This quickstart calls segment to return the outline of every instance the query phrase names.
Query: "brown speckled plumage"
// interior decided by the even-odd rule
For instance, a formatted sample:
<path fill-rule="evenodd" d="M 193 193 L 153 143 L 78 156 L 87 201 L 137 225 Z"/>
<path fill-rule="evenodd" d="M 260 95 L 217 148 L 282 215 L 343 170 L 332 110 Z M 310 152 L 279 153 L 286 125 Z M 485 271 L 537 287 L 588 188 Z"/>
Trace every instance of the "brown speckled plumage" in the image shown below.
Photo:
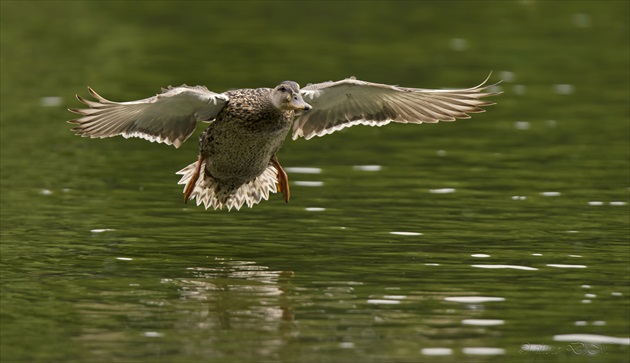
<path fill-rule="evenodd" d="M 290 197 L 288 178 L 275 156 L 293 125 L 292 138 L 322 136 L 355 125 L 381 126 L 390 122 L 413 123 L 448 121 L 470 117 L 470 113 L 483 112 L 482 107 L 493 104 L 482 99 L 501 92 L 489 92 L 485 81 L 478 86 L 464 89 L 438 90 L 401 87 L 367 82 L 349 78 L 341 81 L 310 84 L 302 89 L 293 81 L 284 81 L 274 88 L 240 89 L 215 94 L 202 86 L 169 87 L 160 94 L 143 100 L 113 103 L 87 88 L 96 101 L 76 97 L 90 108 L 69 110 L 82 116 L 69 122 L 77 125 L 73 129 L 78 135 L 94 138 L 101 138 L 114 136 L 137 137 L 178 147 L 191 136 L 199 122 L 211 122 L 199 138 L 199 159 L 178 172 L 182 176 L 178 184 L 185 184 L 184 193 L 185 201 L 194 199 L 205 207 L 239 209 L 244 205 L 250 207 L 280 190 L 287 203 Z"/>
<path fill-rule="evenodd" d="M 268 99 L 272 89 L 263 88 L 259 89 L 245 89 L 225 92 L 230 100 L 219 114 L 216 119 L 201 135 L 199 141 L 200 152 L 205 162 L 204 176 L 215 180 L 217 200 L 225 205 L 229 197 L 243 184 L 258 177 L 265 169 L 272 167 L 271 158 L 280 148 L 290 129 L 294 115 L 294 111 L 284 111 L 276 109 Z"/>

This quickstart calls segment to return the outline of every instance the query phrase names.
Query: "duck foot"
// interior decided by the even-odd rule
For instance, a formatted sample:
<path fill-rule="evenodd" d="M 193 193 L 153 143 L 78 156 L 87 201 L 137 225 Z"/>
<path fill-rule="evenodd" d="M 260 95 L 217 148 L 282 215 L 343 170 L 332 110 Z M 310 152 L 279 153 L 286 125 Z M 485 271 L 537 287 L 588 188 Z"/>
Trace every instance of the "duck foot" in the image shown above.
<path fill-rule="evenodd" d="M 186 185 L 184 192 L 184 202 L 185 204 L 189 200 L 198 179 L 199 178 L 200 170 L 202 164 L 203 158 L 200 153 L 197 163 L 195 171 Z"/>
<path fill-rule="evenodd" d="M 271 161 L 277 170 L 277 175 L 278 185 L 277 187 L 279 192 L 282 192 L 285 203 L 289 202 L 290 195 L 290 191 L 288 177 L 287 173 L 283 169 L 278 161 L 276 155 L 272 155 Z"/>

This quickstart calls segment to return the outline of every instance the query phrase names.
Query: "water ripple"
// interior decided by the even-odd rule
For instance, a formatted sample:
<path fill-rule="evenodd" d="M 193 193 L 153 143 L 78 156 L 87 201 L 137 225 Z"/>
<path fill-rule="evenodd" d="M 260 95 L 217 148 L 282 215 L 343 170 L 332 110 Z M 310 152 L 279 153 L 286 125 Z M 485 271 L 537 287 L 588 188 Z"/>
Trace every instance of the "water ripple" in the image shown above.
<path fill-rule="evenodd" d="M 479 268 L 496 269 L 509 269 L 528 270 L 539 270 L 536 268 L 526 266 L 510 265 L 472 265 L 470 266 Z"/>
<path fill-rule="evenodd" d="M 95 233 L 101 233 L 105 232 L 114 231 L 114 229 L 104 228 L 106 229 L 94 229 L 90 230 L 90 232 Z"/>
<path fill-rule="evenodd" d="M 379 171 L 383 168 L 379 165 L 355 165 L 354 167 L 353 165 L 353 170 L 362 171 L 373 171 L 371 172 L 378 171 Z"/>
<path fill-rule="evenodd" d="M 394 232 L 388 232 L 393 235 L 410 236 L 418 236 L 422 235 L 422 233 L 414 232 L 396 231 L 392 231 Z"/>
<path fill-rule="evenodd" d="M 453 188 L 441 188 L 439 189 L 430 189 L 429 192 L 433 194 L 446 194 L 453 193 L 457 190 Z"/>
<path fill-rule="evenodd" d="M 462 324 L 466 325 L 483 326 L 491 326 L 502 325 L 506 322 L 504 320 L 496 319 L 464 319 L 463 321 L 462 319 Z"/>
<path fill-rule="evenodd" d="M 311 167 L 288 167 L 284 168 L 287 173 L 310 174 L 319 174 L 323 171 L 322 170 L 321 168 Z"/>
<path fill-rule="evenodd" d="M 505 349 L 501 348 L 489 347 L 467 347 L 462 349 L 463 354 L 474 355 L 501 355 L 505 354 Z"/>
<path fill-rule="evenodd" d="M 453 350 L 450 348 L 443 348 L 437 347 L 435 348 L 425 348 L 421 349 L 421 354 L 424 355 L 436 356 L 451 355 L 453 354 Z"/>
<path fill-rule="evenodd" d="M 590 334 L 563 334 L 559 335 L 553 335 L 553 341 L 573 342 L 577 341 L 587 343 L 604 343 L 609 344 L 630 345 L 630 338 L 622 338 L 609 336 Z"/>
<path fill-rule="evenodd" d="M 560 192 L 554 191 L 549 191 L 545 192 L 541 192 L 540 195 L 543 196 L 552 197 L 556 196 L 560 196 L 561 194 Z"/>
<path fill-rule="evenodd" d="M 367 302 L 369 304 L 380 304 L 387 305 L 400 304 L 400 301 L 398 300 L 379 299 L 378 299 L 368 299 Z"/>
<path fill-rule="evenodd" d="M 469 303 L 481 303 L 486 302 L 505 301 L 505 298 L 499 297 L 495 297 L 473 296 L 463 296 L 461 297 L 447 297 L 443 299 L 446 301 L 454 302 Z"/>
<path fill-rule="evenodd" d="M 322 186 L 325 184 L 321 181 L 294 181 L 293 184 L 297 186 L 318 187 Z"/>

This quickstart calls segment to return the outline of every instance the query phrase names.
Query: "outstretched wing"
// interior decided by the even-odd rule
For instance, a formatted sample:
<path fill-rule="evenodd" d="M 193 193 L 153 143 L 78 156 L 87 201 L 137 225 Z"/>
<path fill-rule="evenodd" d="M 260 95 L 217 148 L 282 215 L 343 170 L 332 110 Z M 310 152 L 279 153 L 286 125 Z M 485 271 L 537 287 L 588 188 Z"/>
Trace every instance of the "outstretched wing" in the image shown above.
<path fill-rule="evenodd" d="M 88 87 L 89 92 L 97 101 L 87 100 L 77 95 L 77 99 L 89 107 L 85 109 L 68 109 L 72 112 L 83 116 L 67 122 L 78 125 L 72 129 L 78 135 L 93 138 L 102 138 L 120 135 L 126 138 L 135 137 L 179 147 L 194 131 L 198 121 L 211 121 L 216 118 L 229 99 L 226 95 L 212 92 L 203 86 L 191 87 L 185 85 L 178 87 L 171 87 L 163 89 L 163 93 L 146 99 L 128 102 L 114 102 L 107 100 Z"/>
<path fill-rule="evenodd" d="M 479 85 L 471 88 L 462 89 L 438 90 L 411 88 L 362 81 L 351 78 L 339 81 L 307 85 L 300 90 L 304 100 L 312 106 L 311 110 L 298 116 L 294 122 L 292 138 L 296 139 L 301 136 L 308 139 L 329 134 L 341 129 L 355 125 L 381 126 L 391 122 L 408 123 L 435 123 L 439 121 L 454 121 L 458 119 L 470 118 L 469 113 L 485 112 L 481 107 L 495 104 L 482 99 L 482 98 L 499 94 L 501 92 L 488 92 L 488 88 L 494 85 L 486 85 L 489 77 Z"/>

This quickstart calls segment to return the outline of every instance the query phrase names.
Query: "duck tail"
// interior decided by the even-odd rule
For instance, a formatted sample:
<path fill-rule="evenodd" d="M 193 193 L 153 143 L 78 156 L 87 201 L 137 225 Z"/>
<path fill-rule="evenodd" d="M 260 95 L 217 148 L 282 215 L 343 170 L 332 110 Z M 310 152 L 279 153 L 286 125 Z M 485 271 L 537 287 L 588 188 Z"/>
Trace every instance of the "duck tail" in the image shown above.
<path fill-rule="evenodd" d="M 200 169 L 202 175 L 198 179 L 190 195 L 189 200 L 196 199 L 196 204 L 199 205 L 203 203 L 205 208 L 223 209 L 224 206 L 229 210 L 233 209 L 239 210 L 245 203 L 249 208 L 263 200 L 268 200 L 270 193 L 277 192 L 277 171 L 275 167 L 270 164 L 261 175 L 250 181 L 243 184 L 235 191 L 230 193 L 223 190 L 218 190 L 218 183 L 212 178 L 205 175 L 205 163 L 203 161 Z M 182 176 L 178 183 L 186 185 L 195 173 L 197 162 L 194 162 L 176 173 Z"/>

